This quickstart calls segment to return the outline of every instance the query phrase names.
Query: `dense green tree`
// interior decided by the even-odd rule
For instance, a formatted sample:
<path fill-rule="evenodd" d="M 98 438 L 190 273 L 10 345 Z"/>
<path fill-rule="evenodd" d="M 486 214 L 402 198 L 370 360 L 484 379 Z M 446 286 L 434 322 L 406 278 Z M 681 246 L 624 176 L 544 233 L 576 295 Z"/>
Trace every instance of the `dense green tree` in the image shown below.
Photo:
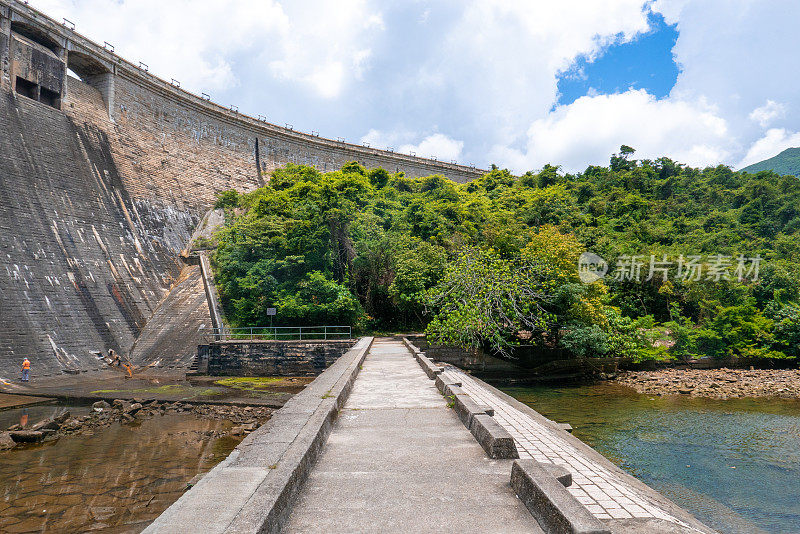
<path fill-rule="evenodd" d="M 466 184 L 456 184 L 439 175 L 415 178 L 350 162 L 339 171 L 322 173 L 309 166 L 290 165 L 272 172 L 268 185 L 250 193 L 222 192 L 215 206 L 226 210 L 226 224 L 217 237 L 219 244 L 213 259 L 226 317 L 236 326 L 268 325 L 267 307 L 278 307 L 277 324 L 298 325 L 343 322 L 366 330 L 424 329 L 442 341 L 488 345 L 503 350 L 516 343 L 529 343 L 582 356 L 615 355 L 638 359 L 655 357 L 738 356 L 770 357 L 797 356 L 800 285 L 800 179 L 764 171 L 753 174 L 732 171 L 729 167 L 690 168 L 666 158 L 634 160 L 634 148 L 623 145 L 607 167 L 593 165 L 580 174 L 565 174 L 554 164 L 518 177 L 495 166 L 486 175 Z M 608 259 L 610 270 L 604 281 L 585 285 L 578 279 L 577 256 L 588 250 Z M 659 275 L 647 277 L 651 259 L 699 257 L 703 276 L 686 277 L 672 261 L 667 282 Z M 625 256 L 641 263 L 639 277 L 616 276 Z M 759 272 L 750 272 L 740 281 L 736 271 L 740 258 L 749 265 L 758 257 Z M 722 277 L 709 276 L 716 256 L 721 254 L 729 268 Z"/>

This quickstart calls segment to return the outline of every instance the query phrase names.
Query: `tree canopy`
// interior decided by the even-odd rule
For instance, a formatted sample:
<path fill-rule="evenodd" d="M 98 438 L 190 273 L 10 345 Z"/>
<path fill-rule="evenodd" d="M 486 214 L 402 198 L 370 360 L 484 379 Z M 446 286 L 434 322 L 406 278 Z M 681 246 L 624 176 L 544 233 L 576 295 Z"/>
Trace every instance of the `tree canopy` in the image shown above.
<path fill-rule="evenodd" d="M 497 168 L 468 184 L 456 184 L 439 175 L 416 178 L 350 163 L 337 172 L 322 173 L 309 166 L 290 165 L 272 172 L 268 185 L 248 194 L 224 192 L 216 205 L 226 211 L 226 224 L 219 234 L 214 263 L 226 316 L 236 326 L 268 325 L 267 307 L 278 308 L 278 325 L 351 324 L 362 331 L 423 330 L 441 342 L 490 346 L 502 351 L 519 342 L 584 356 L 621 355 L 635 358 L 743 355 L 758 357 L 797 356 L 800 345 L 800 261 L 800 179 L 767 171 L 751 174 L 720 166 L 697 170 L 662 157 L 654 161 L 634 159 L 635 149 L 623 145 L 607 167 L 593 166 L 578 174 L 569 174 L 552 165 L 518 176 Z M 609 273 L 588 285 L 579 278 L 578 257 L 588 250 L 609 261 Z M 758 274 L 753 271 L 752 258 L 758 258 Z M 625 261 L 628 276 L 618 276 Z M 701 275 L 687 277 L 690 267 Z M 748 272 L 740 270 L 746 257 Z"/>

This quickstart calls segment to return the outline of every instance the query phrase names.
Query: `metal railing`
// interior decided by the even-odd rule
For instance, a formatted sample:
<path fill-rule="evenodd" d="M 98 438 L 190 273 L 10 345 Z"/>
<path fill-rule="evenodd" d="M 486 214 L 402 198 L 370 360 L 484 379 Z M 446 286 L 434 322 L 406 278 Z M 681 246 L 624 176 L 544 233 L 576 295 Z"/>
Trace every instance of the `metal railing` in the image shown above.
<path fill-rule="evenodd" d="M 209 341 L 252 340 L 327 340 L 352 339 L 352 328 L 348 326 L 305 326 L 303 327 L 251 327 L 231 328 L 227 327 L 219 328 L 201 328 L 201 334 Z"/>

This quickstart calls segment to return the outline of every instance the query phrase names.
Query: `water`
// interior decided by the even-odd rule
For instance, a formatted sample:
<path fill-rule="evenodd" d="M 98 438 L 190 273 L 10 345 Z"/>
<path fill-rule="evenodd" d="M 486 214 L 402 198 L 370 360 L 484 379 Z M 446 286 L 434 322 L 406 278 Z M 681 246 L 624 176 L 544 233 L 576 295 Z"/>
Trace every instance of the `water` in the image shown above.
<path fill-rule="evenodd" d="M 182 495 L 189 480 L 199 473 L 206 472 L 224 458 L 239 443 L 240 438 L 212 436 L 214 432 L 230 429 L 231 422 L 198 418 L 190 414 L 169 414 L 144 420 L 134 426 L 116 424 L 87 435 L 62 437 L 58 441 L 0 452 L 0 532 L 111 532 L 118 533 L 139 532 L 165 509 Z M 0 412 L 0 420 L 6 426 L 19 422 L 27 410 L 30 425 L 57 409 L 51 405 Z M 71 413 L 76 414 L 87 408 L 69 407 Z"/>
<path fill-rule="evenodd" d="M 724 533 L 800 533 L 800 401 L 773 399 L 735 399 L 723 401 L 688 397 L 650 397 L 613 383 L 567 388 L 502 388 L 506 392 L 555 421 L 571 423 L 576 436 L 634 475 L 689 511 L 706 524 Z"/>

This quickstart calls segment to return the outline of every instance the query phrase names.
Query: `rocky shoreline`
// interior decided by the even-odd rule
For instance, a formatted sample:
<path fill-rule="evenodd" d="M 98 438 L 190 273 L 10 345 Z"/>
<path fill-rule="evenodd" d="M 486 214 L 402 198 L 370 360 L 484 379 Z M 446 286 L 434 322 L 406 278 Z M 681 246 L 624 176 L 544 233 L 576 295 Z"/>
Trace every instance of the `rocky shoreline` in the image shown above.
<path fill-rule="evenodd" d="M 639 393 L 651 395 L 683 395 L 721 399 L 752 397 L 773 397 L 789 399 L 800 399 L 800 369 L 781 370 L 731 369 L 722 368 L 709 370 L 689 369 L 666 369 L 654 371 L 622 372 L 614 379 L 617 383 L 634 388 Z"/>
<path fill-rule="evenodd" d="M 236 406 L 193 404 L 177 402 L 141 401 L 135 399 L 131 401 L 117 399 L 110 404 L 105 401 L 97 401 L 92 405 L 90 414 L 73 418 L 68 410 L 24 429 L 17 424 L 10 427 L 5 431 L 0 431 L 0 450 L 8 450 L 20 444 L 45 442 L 54 440 L 66 435 L 92 435 L 95 431 L 109 426 L 115 423 L 129 424 L 158 415 L 185 413 L 191 413 L 203 418 L 230 420 L 235 425 L 227 432 L 214 432 L 215 438 L 227 435 L 240 436 L 245 435 L 256 429 L 269 419 L 274 410 L 264 407 Z"/>

